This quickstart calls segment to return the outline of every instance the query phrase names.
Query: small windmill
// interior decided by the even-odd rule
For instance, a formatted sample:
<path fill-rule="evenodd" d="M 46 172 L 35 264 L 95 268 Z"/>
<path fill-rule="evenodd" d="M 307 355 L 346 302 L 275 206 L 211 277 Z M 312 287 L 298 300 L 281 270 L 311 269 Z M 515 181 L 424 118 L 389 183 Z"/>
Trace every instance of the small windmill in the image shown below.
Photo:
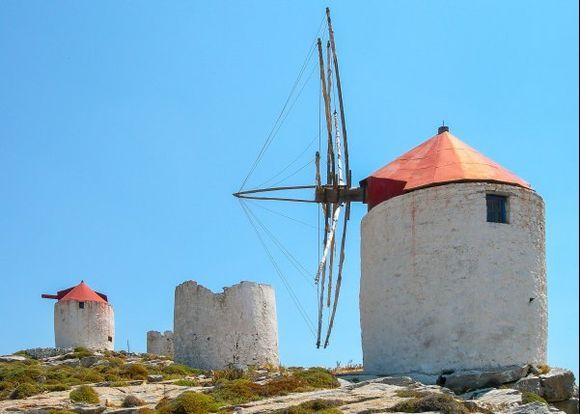
<path fill-rule="evenodd" d="M 349 161 L 348 140 L 338 61 L 329 9 L 327 7 L 326 14 L 329 36 L 324 54 L 321 38 L 317 38 L 317 44 L 320 78 L 327 134 L 326 144 L 326 156 L 321 160 L 320 151 L 315 154 L 315 183 L 310 185 L 259 188 L 237 192 L 232 195 L 241 199 L 280 201 L 320 204 L 324 218 L 324 237 L 322 243 L 323 252 L 314 277 L 315 283 L 319 286 L 318 321 L 316 346 L 320 347 L 322 343 L 322 320 L 326 308 L 329 313 L 329 321 L 324 340 L 324 348 L 328 346 L 336 312 L 342 282 L 347 226 L 350 215 L 350 204 L 354 201 L 363 201 L 364 193 L 363 188 L 351 188 L 352 178 Z M 276 196 L 265 193 L 283 192 L 309 189 L 314 190 L 313 198 L 309 199 Z M 334 87 L 338 100 L 338 108 L 333 109 L 331 98 Z M 343 221 L 342 231 L 339 237 L 338 229 L 341 216 Z M 339 239 L 339 252 L 336 258 L 337 239 Z"/>

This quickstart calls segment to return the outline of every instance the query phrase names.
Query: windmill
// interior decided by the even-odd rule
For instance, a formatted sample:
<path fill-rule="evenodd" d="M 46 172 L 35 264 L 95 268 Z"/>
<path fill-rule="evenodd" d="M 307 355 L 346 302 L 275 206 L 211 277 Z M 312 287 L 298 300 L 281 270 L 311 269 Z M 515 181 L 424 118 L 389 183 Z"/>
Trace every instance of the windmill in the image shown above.
<path fill-rule="evenodd" d="M 240 199 L 279 201 L 319 204 L 324 218 L 324 236 L 322 242 L 322 254 L 314 276 L 314 281 L 318 288 L 318 323 L 316 331 L 316 347 L 328 346 L 337 309 L 343 275 L 345 256 L 345 247 L 351 202 L 364 200 L 364 192 L 362 188 L 353 188 L 349 159 L 348 140 L 338 60 L 330 14 L 330 10 L 326 7 L 326 21 L 328 28 L 328 38 L 325 51 L 320 36 L 315 43 L 318 54 L 319 73 L 326 128 L 325 156 L 323 158 L 318 150 L 315 155 L 315 173 L 314 184 L 276 187 L 255 188 L 236 192 L 234 196 Z M 313 198 L 300 198 L 288 196 L 278 196 L 274 193 L 291 192 L 295 190 L 313 190 Z M 328 313 L 329 320 L 325 335 L 322 332 L 324 313 Z M 332 100 L 333 91 L 337 94 L 338 108 Z M 264 147 L 257 158 L 263 155 Z M 342 220 L 342 231 L 338 228 Z"/>

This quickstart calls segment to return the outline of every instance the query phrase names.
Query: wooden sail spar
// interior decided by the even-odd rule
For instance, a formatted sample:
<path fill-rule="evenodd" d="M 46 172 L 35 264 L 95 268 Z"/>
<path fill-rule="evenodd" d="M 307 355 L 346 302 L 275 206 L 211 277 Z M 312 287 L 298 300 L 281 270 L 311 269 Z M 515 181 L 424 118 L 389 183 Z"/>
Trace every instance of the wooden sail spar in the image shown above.
<path fill-rule="evenodd" d="M 318 318 L 316 346 L 320 348 L 322 341 L 323 315 L 328 312 L 328 320 L 324 342 L 324 347 L 328 346 L 336 314 L 342 281 L 348 220 L 350 216 L 350 203 L 354 201 L 363 201 L 364 195 L 362 188 L 351 188 L 351 175 L 349 157 L 349 150 L 341 82 L 333 28 L 329 9 L 326 8 L 326 18 L 329 38 L 326 47 L 326 60 L 323 51 L 322 39 L 318 38 L 316 44 L 318 58 L 321 90 L 326 128 L 326 156 L 322 158 L 325 168 L 321 168 L 321 157 L 318 151 L 315 155 L 315 184 L 259 188 L 238 191 L 232 195 L 240 199 L 294 202 L 319 204 L 324 216 L 324 237 L 322 243 L 323 252 L 314 275 L 314 282 L 320 287 L 318 301 Z M 302 198 L 286 195 L 298 190 L 314 190 L 312 198 Z M 338 107 L 333 107 L 331 96 L 336 92 Z M 335 261 L 336 239 L 340 240 L 338 256 Z M 342 215 L 343 221 L 342 227 L 338 224 Z M 333 275 L 336 275 L 336 281 L 333 287 Z M 324 184 L 322 177 L 322 170 L 325 174 Z M 262 149 L 260 156 L 264 154 Z"/>

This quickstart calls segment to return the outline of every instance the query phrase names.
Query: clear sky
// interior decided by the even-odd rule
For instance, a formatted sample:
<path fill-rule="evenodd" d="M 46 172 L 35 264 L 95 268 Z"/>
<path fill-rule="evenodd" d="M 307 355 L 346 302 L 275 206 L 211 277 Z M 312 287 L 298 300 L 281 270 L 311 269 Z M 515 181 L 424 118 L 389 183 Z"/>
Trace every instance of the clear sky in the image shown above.
<path fill-rule="evenodd" d="M 343 83 L 354 182 L 433 135 L 443 119 L 458 137 L 531 183 L 546 202 L 549 303 L 549 364 L 578 370 L 578 4 L 574 1 L 378 1 L 374 2 L 264 1 L 160 1 L 0 1 L 0 323 L 0 353 L 53 344 L 52 302 L 39 296 L 86 281 L 95 289 L 107 293 L 116 311 L 116 349 L 145 350 L 145 331 L 172 329 L 173 287 L 191 278 L 215 291 L 244 279 L 270 283 L 276 288 L 282 362 L 286 365 L 327 365 L 361 361 L 358 303 L 360 221 L 366 206 L 353 207 L 342 300 L 330 349 L 316 351 L 313 338 L 231 193 L 237 190 L 275 120 L 320 25 L 326 4 L 332 8 Z M 309 61 L 304 79 L 313 74 L 249 184 L 259 185 L 304 151 L 294 169 L 311 161 L 314 147 L 307 147 L 318 134 L 318 88 L 315 60 Z M 265 207 L 306 222 L 302 224 L 260 208 L 251 208 L 303 265 L 313 272 L 316 265 L 316 207 L 270 204 Z M 313 287 L 281 256 L 276 257 L 284 273 L 312 320 L 316 309 Z M 314 170 L 311 164 L 283 183 L 311 184 Z"/>

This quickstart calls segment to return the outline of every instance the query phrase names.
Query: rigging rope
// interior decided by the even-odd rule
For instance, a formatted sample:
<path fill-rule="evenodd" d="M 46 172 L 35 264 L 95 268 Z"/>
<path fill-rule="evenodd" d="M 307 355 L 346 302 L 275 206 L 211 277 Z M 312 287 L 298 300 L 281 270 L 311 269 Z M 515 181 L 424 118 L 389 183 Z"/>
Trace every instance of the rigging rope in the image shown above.
<path fill-rule="evenodd" d="M 310 148 L 315 141 L 316 141 L 317 137 L 315 137 L 298 156 L 279 172 L 267 180 L 257 186 L 260 187 L 264 187 L 266 184 L 279 176 L 287 170 L 301 158 Z"/>
<path fill-rule="evenodd" d="M 307 163 L 291 174 L 287 176 L 281 180 L 276 182 L 273 184 L 271 185 L 274 187 L 280 184 L 299 173 L 301 171 L 305 168 L 314 163 L 314 160 L 312 159 Z"/>
<path fill-rule="evenodd" d="M 290 252 L 273 234 L 268 227 L 263 224 L 258 218 L 254 212 L 246 205 L 248 212 L 252 215 L 255 220 L 274 243 L 282 252 L 293 266 L 299 271 L 309 286 L 310 284 L 310 273 Z"/>
<path fill-rule="evenodd" d="M 300 69 L 297 77 L 293 84 L 289 93 L 276 120 L 249 171 L 245 177 L 238 191 L 242 191 L 247 182 L 257 167 L 274 138 L 294 105 L 293 103 L 283 119 L 281 119 L 293 95 L 316 48 L 316 40 L 325 22 L 325 16 L 323 16 L 318 29 L 314 37 L 314 39 L 307 53 L 307 55 Z M 306 80 L 294 102 L 295 104 L 309 78 L 310 80 L 311 73 Z"/>
<path fill-rule="evenodd" d="M 249 214 L 246 210 L 247 208 L 240 199 L 240 204 L 249 221 L 257 235 L 260 242 L 270 260 L 278 275 L 282 281 L 286 288 L 290 296 L 302 317 L 306 324 L 309 329 L 314 336 L 316 335 L 313 324 L 304 310 L 294 292 L 291 287 L 288 283 L 286 279 L 263 239 L 258 229 Z"/>
<path fill-rule="evenodd" d="M 262 204 L 248 198 L 247 202 L 251 202 L 252 204 L 253 205 L 270 212 L 272 213 L 288 219 L 296 222 L 310 228 L 316 229 L 316 227 L 306 222 L 297 219 L 274 210 L 268 208 L 263 206 Z"/>

